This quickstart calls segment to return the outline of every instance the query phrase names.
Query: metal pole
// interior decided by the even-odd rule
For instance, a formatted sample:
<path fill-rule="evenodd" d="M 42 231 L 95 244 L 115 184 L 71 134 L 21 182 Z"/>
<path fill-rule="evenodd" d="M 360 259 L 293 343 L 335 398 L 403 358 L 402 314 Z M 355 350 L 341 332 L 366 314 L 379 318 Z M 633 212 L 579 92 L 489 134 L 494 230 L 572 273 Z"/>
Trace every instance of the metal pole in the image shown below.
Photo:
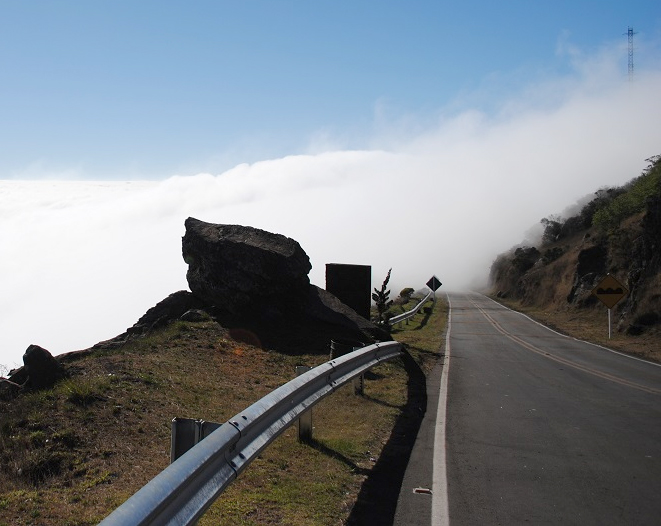
<path fill-rule="evenodd" d="M 609 341 L 611 338 L 611 310 L 612 309 L 608 308 L 608 335 Z"/>
<path fill-rule="evenodd" d="M 629 82 L 632 82 L 634 77 L 634 55 L 633 38 L 634 34 L 633 27 L 628 27 L 628 33 L 627 31 L 628 39 L 628 72 Z"/>

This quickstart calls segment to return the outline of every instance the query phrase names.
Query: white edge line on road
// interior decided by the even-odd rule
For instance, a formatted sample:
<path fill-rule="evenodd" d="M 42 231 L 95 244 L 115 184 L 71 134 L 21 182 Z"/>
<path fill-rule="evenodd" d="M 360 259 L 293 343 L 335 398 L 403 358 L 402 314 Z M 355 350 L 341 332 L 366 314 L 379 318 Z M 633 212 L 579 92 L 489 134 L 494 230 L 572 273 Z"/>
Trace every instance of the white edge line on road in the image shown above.
<path fill-rule="evenodd" d="M 452 315 L 452 309 L 449 295 L 447 295 L 448 305 L 448 323 L 446 333 L 445 351 L 443 364 L 435 425 L 433 459 L 431 526 L 449 526 L 448 490 L 447 485 L 446 452 L 445 435 L 448 379 L 450 360 L 450 338 Z"/>
<path fill-rule="evenodd" d="M 611 349 L 602 345 L 579 339 L 575 337 L 560 333 L 538 321 L 523 313 L 510 308 L 497 301 L 490 297 L 478 292 L 477 294 L 481 295 L 502 307 L 512 312 L 520 315 L 526 318 L 540 326 L 558 335 L 596 347 L 601 349 L 627 358 L 645 363 L 654 366 L 661 367 L 661 363 L 652 362 L 635 356 Z"/>

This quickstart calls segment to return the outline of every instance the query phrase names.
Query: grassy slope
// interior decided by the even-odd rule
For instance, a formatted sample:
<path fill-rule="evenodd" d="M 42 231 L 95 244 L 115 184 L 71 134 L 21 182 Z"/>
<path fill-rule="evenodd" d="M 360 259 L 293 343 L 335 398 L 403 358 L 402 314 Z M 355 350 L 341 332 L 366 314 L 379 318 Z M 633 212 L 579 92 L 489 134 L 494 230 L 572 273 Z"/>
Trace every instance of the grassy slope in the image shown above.
<path fill-rule="evenodd" d="M 0 402 L 0 525 L 94 525 L 169 464 L 170 422 L 175 415 L 223 422 L 291 378 L 296 365 L 318 365 L 329 358 L 317 355 L 291 356 L 262 350 L 230 339 L 226 331 L 214 322 L 191 323 L 177 322 L 162 331 L 114 351 L 97 351 L 68 365 L 70 376 L 50 390 L 25 394 L 11 402 Z M 298 444 L 296 428 L 288 428 L 221 496 L 199 524 L 350 524 L 351 514 L 406 403 L 408 375 L 403 359 L 380 365 L 366 377 L 366 396 L 355 396 L 350 385 L 322 401 L 313 411 L 314 441 L 309 445 Z M 431 315 L 423 315 L 394 332 L 395 339 L 410 343 L 410 355 L 423 372 L 431 370 L 440 348 L 446 312 L 440 302 Z"/>

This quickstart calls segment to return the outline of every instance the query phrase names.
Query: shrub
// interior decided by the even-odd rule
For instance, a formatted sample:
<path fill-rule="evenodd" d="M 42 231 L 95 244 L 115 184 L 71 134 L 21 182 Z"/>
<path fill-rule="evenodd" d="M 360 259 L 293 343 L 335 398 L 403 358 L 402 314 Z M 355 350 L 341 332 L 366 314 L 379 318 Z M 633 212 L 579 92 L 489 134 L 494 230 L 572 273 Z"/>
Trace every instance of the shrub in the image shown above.
<path fill-rule="evenodd" d="M 406 287 L 408 288 L 404 288 L 400 293 L 400 296 L 404 302 L 405 302 L 409 301 L 411 297 L 414 292 L 414 289 L 410 287 Z"/>
<path fill-rule="evenodd" d="M 378 323 L 381 325 L 385 325 L 387 321 L 384 315 L 393 303 L 393 301 L 389 299 L 390 290 L 386 289 L 390 278 L 392 268 L 389 270 L 380 290 L 374 288 L 374 293 L 372 294 L 372 298 L 375 302 L 378 314 Z"/>
<path fill-rule="evenodd" d="M 66 395 L 66 399 L 71 403 L 78 406 L 85 407 L 90 405 L 98 401 L 102 401 L 106 399 L 102 392 L 107 389 L 107 385 L 102 381 L 95 381 L 83 378 L 69 379 L 63 384 L 63 388 Z"/>
<path fill-rule="evenodd" d="M 563 224 L 561 218 L 558 216 L 552 215 L 547 218 L 543 218 L 540 222 L 544 227 L 544 231 L 542 237 L 542 244 L 547 244 L 552 243 L 558 240 L 561 234 Z"/>
<path fill-rule="evenodd" d="M 545 250 L 545 251 L 542 257 L 543 264 L 547 264 L 557 259 L 565 252 L 561 247 L 553 247 L 555 248 Z"/>
<path fill-rule="evenodd" d="M 638 177 L 634 179 L 622 188 L 618 194 L 596 210 L 592 218 L 592 224 L 599 229 L 606 231 L 613 230 L 626 218 L 645 210 L 648 199 L 653 196 L 661 193 L 661 171 L 660 156 L 656 156 L 651 165 Z"/>
<path fill-rule="evenodd" d="M 534 247 L 520 247 L 515 250 L 512 262 L 513 266 L 521 273 L 524 273 L 531 268 L 540 258 L 540 252 Z"/>
<path fill-rule="evenodd" d="M 19 469 L 19 474 L 34 485 L 38 485 L 48 478 L 60 474 L 67 457 L 63 453 L 42 448 L 29 451 L 26 455 Z"/>

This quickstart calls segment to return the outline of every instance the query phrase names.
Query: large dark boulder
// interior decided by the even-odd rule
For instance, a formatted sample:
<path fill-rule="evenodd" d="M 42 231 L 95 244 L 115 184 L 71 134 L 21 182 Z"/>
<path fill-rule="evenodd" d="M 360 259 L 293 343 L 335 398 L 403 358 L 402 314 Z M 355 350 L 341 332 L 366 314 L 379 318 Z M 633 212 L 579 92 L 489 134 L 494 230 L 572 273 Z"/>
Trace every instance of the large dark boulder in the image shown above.
<path fill-rule="evenodd" d="M 311 268 L 309 259 L 297 241 L 284 236 L 245 226 L 211 224 L 189 217 L 185 223 L 186 231 L 182 243 L 183 258 L 188 264 L 187 280 L 193 296 L 200 299 L 205 305 L 204 309 L 239 339 L 267 348 L 289 353 L 327 352 L 331 339 L 349 339 L 369 344 L 376 340 L 390 340 L 389 335 L 326 291 L 310 284 L 308 274 Z"/>
<path fill-rule="evenodd" d="M 236 225 L 211 224 L 189 217 L 185 222 L 186 231 L 182 241 L 183 258 L 188 265 L 187 279 L 191 292 L 197 297 L 218 309 L 237 316 L 242 316 L 256 309 L 261 309 L 266 305 L 284 307 L 297 304 L 306 299 L 310 283 L 308 276 L 311 266 L 307 255 L 296 241 L 279 234 L 275 234 L 251 227 Z"/>
<path fill-rule="evenodd" d="M 34 389 L 43 389 L 52 387 L 58 379 L 63 377 L 64 371 L 60 363 L 52 356 L 50 352 L 37 345 L 30 345 L 23 356 L 24 369 L 27 374 L 28 382 L 28 386 Z"/>

